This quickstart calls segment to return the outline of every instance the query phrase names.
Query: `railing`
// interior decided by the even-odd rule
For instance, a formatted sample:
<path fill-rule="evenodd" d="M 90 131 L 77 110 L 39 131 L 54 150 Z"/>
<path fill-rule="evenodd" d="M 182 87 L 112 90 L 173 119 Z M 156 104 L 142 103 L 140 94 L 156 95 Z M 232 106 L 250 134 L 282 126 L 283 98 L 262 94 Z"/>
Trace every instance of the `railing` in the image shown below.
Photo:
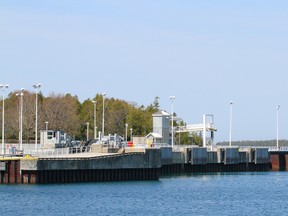
<path fill-rule="evenodd" d="M 51 157 L 67 155 L 71 154 L 84 153 L 90 152 L 90 147 L 85 147 L 86 146 L 82 147 L 76 147 L 62 148 L 50 149 L 46 149 L 32 150 L 30 151 L 32 156 L 41 157 Z"/>
<path fill-rule="evenodd" d="M 57 148 L 55 149 L 46 149 L 32 150 L 30 151 L 32 156 L 41 157 L 47 157 L 63 155 L 68 155 L 69 153 L 69 148 Z"/>
<path fill-rule="evenodd" d="M 268 151 L 288 151 L 288 147 L 287 146 L 283 147 L 278 147 L 278 148 L 275 146 L 271 147 L 270 148 L 269 146 Z"/>
<path fill-rule="evenodd" d="M 51 149 L 47 149 L 29 150 L 29 152 L 24 152 L 24 156 L 28 154 L 29 155 L 36 157 L 49 157 L 62 156 L 72 154 L 86 153 L 90 152 L 91 148 L 89 147 L 84 146 L 80 147 L 61 148 Z M 238 149 L 243 151 L 249 148 L 268 148 L 269 152 L 273 151 L 280 152 L 288 152 L 288 146 L 279 147 L 273 146 L 231 146 L 233 147 L 240 148 Z M 155 143 L 149 144 L 141 143 L 135 145 L 134 148 L 156 148 L 166 147 L 170 147 L 172 146 L 166 143 Z M 9 152 L 8 154 L 0 155 L 0 157 L 18 157 L 22 155 L 22 153 L 20 154 L 16 150 L 16 154 L 15 152 Z M 198 146 L 190 145 L 174 145 L 173 151 L 179 151 L 184 147 L 196 147 Z M 215 146 L 215 148 L 231 148 L 228 146 Z M 132 148 L 134 147 L 124 147 L 127 148 Z"/>
<path fill-rule="evenodd" d="M 245 150 L 249 148 L 254 148 L 252 149 L 259 148 L 268 148 L 269 153 L 270 151 L 274 151 L 283 152 L 288 151 L 288 146 L 284 146 L 276 148 L 278 147 L 274 146 L 231 146 L 232 147 L 237 148 L 239 148 L 241 150 Z M 220 146 L 216 146 L 216 148 L 229 148 L 231 147 L 230 146 Z"/>
<path fill-rule="evenodd" d="M 88 146 L 83 146 L 79 147 L 73 147 L 69 148 L 69 153 L 72 154 L 81 153 L 85 153 L 90 152 L 91 148 Z"/>
<path fill-rule="evenodd" d="M 143 143 L 138 143 L 136 144 L 132 147 L 125 146 L 127 147 L 125 148 L 157 148 L 166 147 L 170 147 L 172 146 L 166 143 L 153 143 L 149 144 Z"/>

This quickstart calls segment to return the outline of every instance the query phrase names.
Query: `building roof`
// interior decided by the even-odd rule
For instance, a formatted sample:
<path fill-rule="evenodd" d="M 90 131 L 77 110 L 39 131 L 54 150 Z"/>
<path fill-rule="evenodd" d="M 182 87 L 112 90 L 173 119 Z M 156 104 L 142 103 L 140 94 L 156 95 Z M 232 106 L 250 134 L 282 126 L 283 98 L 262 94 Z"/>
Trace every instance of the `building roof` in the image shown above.
<path fill-rule="evenodd" d="M 157 112 L 152 115 L 153 116 L 169 116 L 171 115 L 167 112 L 163 110 L 161 110 Z"/>
<path fill-rule="evenodd" d="M 162 139 L 162 136 L 158 133 L 150 133 L 145 137 L 147 138 L 151 138 Z"/>

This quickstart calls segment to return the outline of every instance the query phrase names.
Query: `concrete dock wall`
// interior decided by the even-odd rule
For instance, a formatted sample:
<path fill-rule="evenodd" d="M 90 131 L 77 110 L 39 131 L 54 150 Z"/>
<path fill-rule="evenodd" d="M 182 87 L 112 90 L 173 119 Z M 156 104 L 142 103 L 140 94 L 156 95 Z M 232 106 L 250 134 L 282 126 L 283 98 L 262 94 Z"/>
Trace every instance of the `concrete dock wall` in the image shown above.
<path fill-rule="evenodd" d="M 115 181 L 138 180 L 157 180 L 161 174 L 168 174 L 202 172 L 223 172 L 246 171 L 269 171 L 270 161 L 275 171 L 280 168 L 285 170 L 288 165 L 288 155 L 276 153 L 268 154 L 268 149 L 250 149 L 246 151 L 241 151 L 237 148 L 222 148 L 215 151 L 209 151 L 205 148 L 195 147 L 174 149 L 174 151 L 168 147 L 163 148 L 149 148 L 137 150 L 133 148 L 127 149 L 131 153 L 127 153 L 126 149 L 120 153 L 115 154 L 93 154 L 89 153 L 71 155 L 61 158 L 57 157 L 43 158 L 26 158 L 4 161 L 0 161 L 0 183 L 27 183 L 31 184 L 36 183 L 72 182 L 89 181 Z"/>
<path fill-rule="evenodd" d="M 196 148 L 191 148 L 191 163 L 192 165 L 201 164 L 207 164 L 207 148 L 203 148 L 199 147 L 198 148 L 194 147 Z"/>
<path fill-rule="evenodd" d="M 255 164 L 265 164 L 269 162 L 269 157 L 268 148 L 256 148 L 255 151 Z"/>
<path fill-rule="evenodd" d="M 173 156 L 172 151 L 172 147 L 164 147 L 160 148 L 161 150 L 161 165 L 163 165 L 172 164 L 172 160 Z"/>
<path fill-rule="evenodd" d="M 218 163 L 218 156 L 216 151 L 207 151 L 207 163 Z"/>
<path fill-rule="evenodd" d="M 21 170 L 80 170 L 107 169 L 130 169 L 161 168 L 161 149 L 147 149 L 145 154 L 143 153 L 137 153 L 114 155 L 104 157 L 86 158 L 75 158 L 69 159 L 61 158 L 59 159 L 55 158 L 51 159 L 47 159 L 41 158 L 37 160 L 23 160 L 21 163 Z"/>
<path fill-rule="evenodd" d="M 37 160 L 25 160 L 21 161 L 22 179 L 22 183 L 30 183 L 28 184 L 39 183 L 74 182 L 106 181 L 115 181 L 138 180 L 159 180 L 159 170 L 161 166 L 161 149 L 146 149 L 145 153 L 136 153 L 120 154 L 91 158 L 41 158 Z"/>
<path fill-rule="evenodd" d="M 185 159 L 184 156 L 183 152 L 182 152 L 176 151 L 178 152 L 172 152 L 172 164 L 184 164 Z"/>
<path fill-rule="evenodd" d="M 249 153 L 246 151 L 239 151 L 239 163 L 249 163 Z"/>
<path fill-rule="evenodd" d="M 239 162 L 239 155 L 238 148 L 226 148 L 225 151 L 224 164 L 238 164 Z"/>

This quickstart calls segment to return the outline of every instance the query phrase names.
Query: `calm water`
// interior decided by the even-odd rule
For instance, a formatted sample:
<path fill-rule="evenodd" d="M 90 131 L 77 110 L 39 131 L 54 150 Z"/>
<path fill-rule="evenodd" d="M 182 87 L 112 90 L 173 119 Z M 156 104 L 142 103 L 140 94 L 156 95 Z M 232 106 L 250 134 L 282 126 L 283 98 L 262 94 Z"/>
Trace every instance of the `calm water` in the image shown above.
<path fill-rule="evenodd" d="M 102 183 L 58 184 L 48 185 L 0 185 L 0 215 L 103 215 L 211 215 L 288 215 L 288 172 L 260 172 L 258 173 L 236 173 L 214 174 L 202 174 L 162 178 L 158 181 L 146 182 L 124 182 Z"/>

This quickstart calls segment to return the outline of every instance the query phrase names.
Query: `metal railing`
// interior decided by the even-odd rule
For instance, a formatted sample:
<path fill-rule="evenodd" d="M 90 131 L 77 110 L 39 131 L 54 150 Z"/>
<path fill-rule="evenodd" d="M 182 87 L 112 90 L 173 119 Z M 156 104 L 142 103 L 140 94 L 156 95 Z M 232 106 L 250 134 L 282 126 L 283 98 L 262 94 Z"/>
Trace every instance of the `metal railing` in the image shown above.
<path fill-rule="evenodd" d="M 136 143 L 138 144 L 134 144 L 134 146 L 130 147 L 126 146 L 126 148 L 157 148 L 166 147 L 170 147 L 172 146 L 166 143 L 153 143 L 149 144 L 145 143 Z"/>
<path fill-rule="evenodd" d="M 7 151 L 4 155 L 0 155 L 0 157 L 17 157 L 25 155 L 30 155 L 34 157 L 48 157 L 63 156 L 71 154 L 87 153 L 91 152 L 91 147 L 87 146 L 83 146 L 79 147 L 60 148 L 50 149 L 42 149 L 34 150 L 30 149 L 29 152 L 21 152 L 21 155 L 16 149 L 16 152 Z M 238 148 L 240 149 L 238 150 L 244 151 L 250 148 L 268 148 L 269 152 L 273 151 L 280 152 L 288 152 L 288 146 L 277 147 L 275 146 L 233 146 L 231 147 Z M 140 143 L 141 144 L 137 144 L 133 147 L 124 147 L 127 148 L 157 148 L 166 147 L 170 147 L 172 146 L 166 143 L 154 143 L 150 144 Z M 173 151 L 179 151 L 184 147 L 197 147 L 193 145 L 175 145 L 173 149 Z M 218 146 L 214 148 L 231 148 L 228 146 Z"/>
<path fill-rule="evenodd" d="M 68 155 L 69 153 L 69 148 L 57 148 L 55 149 L 46 149 L 32 150 L 30 151 L 32 156 L 41 157 L 47 157 L 63 155 Z"/>
<path fill-rule="evenodd" d="M 275 146 L 231 146 L 233 148 L 239 148 L 241 150 L 245 150 L 251 148 L 253 149 L 258 148 L 268 148 L 269 153 L 271 151 L 283 152 L 288 151 L 288 146 L 284 146 L 276 148 L 278 147 Z M 217 146 L 216 148 L 230 148 L 230 146 Z"/>
<path fill-rule="evenodd" d="M 30 153 L 32 156 L 37 157 L 49 157 L 62 156 L 72 154 L 86 153 L 90 152 L 90 147 L 83 146 L 81 147 L 75 147 L 61 148 L 51 149 L 47 149 L 31 150 Z"/>
<path fill-rule="evenodd" d="M 280 151 L 281 152 L 288 151 L 288 147 L 287 146 L 279 147 L 278 148 L 275 146 L 270 146 L 268 149 L 268 151 Z"/>

